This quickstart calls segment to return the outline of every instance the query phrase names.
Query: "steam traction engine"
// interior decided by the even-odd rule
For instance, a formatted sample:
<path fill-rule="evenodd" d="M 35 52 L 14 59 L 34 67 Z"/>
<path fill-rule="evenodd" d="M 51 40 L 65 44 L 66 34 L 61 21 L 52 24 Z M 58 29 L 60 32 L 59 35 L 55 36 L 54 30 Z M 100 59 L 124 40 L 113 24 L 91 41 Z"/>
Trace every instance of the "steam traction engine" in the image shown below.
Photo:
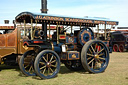
<path fill-rule="evenodd" d="M 60 62 L 64 63 L 67 68 L 74 71 L 84 69 L 89 72 L 92 73 L 99 73 L 104 72 L 108 65 L 109 61 L 109 52 L 108 48 L 105 44 L 105 43 L 99 40 L 94 40 L 94 35 L 93 31 L 88 27 L 94 27 L 99 24 L 103 24 L 116 25 L 118 24 L 118 22 L 112 21 L 108 21 L 94 20 L 82 18 L 63 17 L 57 16 L 53 16 L 46 14 L 38 14 L 27 12 L 23 12 L 16 16 L 16 22 L 19 23 L 24 23 L 24 47 L 31 47 L 34 49 L 28 51 L 24 53 L 20 60 L 20 63 L 19 63 L 21 71 L 27 76 L 32 76 L 37 75 L 44 79 L 47 79 L 52 78 L 56 76 L 60 69 Z M 47 30 L 43 25 L 42 27 L 42 31 L 35 27 L 37 26 L 33 27 L 33 24 L 40 24 L 44 25 L 44 24 L 44 23 L 50 26 L 51 25 L 56 25 L 56 29 L 52 35 L 52 38 L 46 36 L 46 35 L 48 31 L 50 36 L 51 29 Z M 26 30 L 25 26 L 27 23 L 31 23 L 31 27 L 30 29 Z M 70 27 L 70 33 L 67 33 L 68 27 Z M 79 30 L 75 30 L 76 25 L 78 29 L 78 25 L 79 26 Z M 60 28 L 63 24 L 64 28 Z"/>
<path fill-rule="evenodd" d="M 118 31 L 116 32 L 111 33 L 111 42 L 113 46 L 113 51 L 115 52 L 119 52 L 117 51 L 121 52 L 124 52 L 125 49 L 128 50 L 128 32 Z"/>

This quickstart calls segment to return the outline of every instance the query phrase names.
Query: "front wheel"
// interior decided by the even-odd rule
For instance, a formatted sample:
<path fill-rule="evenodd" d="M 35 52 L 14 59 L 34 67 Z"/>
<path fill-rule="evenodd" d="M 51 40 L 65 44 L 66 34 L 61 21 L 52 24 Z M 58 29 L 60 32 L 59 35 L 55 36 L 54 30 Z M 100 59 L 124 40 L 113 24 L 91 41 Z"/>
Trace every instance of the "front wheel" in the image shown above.
<path fill-rule="evenodd" d="M 37 74 L 37 75 L 43 79 L 48 79 L 52 78 L 56 76 L 60 69 L 60 59 L 57 53 L 51 50 L 45 50 L 41 52 L 37 55 L 37 56 L 35 60 L 34 67 L 35 67 L 35 71 Z"/>
<path fill-rule="evenodd" d="M 107 47 L 102 41 L 96 40 L 92 40 L 88 42 L 83 46 L 81 54 L 81 61 L 83 66 L 85 70 L 91 73 L 99 73 L 104 72 L 108 65 L 109 61 L 109 51 Z"/>
<path fill-rule="evenodd" d="M 22 73 L 27 76 L 35 76 L 36 74 L 34 68 L 34 63 L 36 55 L 35 51 L 34 50 L 30 50 L 26 52 L 21 56 L 19 63 L 19 66 Z"/>

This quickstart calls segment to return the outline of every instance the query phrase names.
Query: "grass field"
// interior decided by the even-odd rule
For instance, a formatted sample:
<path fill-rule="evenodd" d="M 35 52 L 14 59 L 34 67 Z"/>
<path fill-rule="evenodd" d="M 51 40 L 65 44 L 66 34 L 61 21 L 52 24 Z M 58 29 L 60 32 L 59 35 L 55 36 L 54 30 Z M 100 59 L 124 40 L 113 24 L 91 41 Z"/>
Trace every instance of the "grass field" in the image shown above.
<path fill-rule="evenodd" d="M 86 72 L 84 72 L 84 70 L 78 72 L 74 72 L 69 70 L 63 65 L 62 64 L 61 69 L 57 77 L 52 79 L 44 80 L 42 80 L 38 77 L 25 77 L 20 71 L 18 67 L 0 66 L 1 71 L 0 72 L 0 85 L 128 85 L 128 53 L 118 53 L 112 52 L 114 53 L 110 54 L 110 62 L 108 67 L 104 73 L 96 74 L 90 74 Z"/>

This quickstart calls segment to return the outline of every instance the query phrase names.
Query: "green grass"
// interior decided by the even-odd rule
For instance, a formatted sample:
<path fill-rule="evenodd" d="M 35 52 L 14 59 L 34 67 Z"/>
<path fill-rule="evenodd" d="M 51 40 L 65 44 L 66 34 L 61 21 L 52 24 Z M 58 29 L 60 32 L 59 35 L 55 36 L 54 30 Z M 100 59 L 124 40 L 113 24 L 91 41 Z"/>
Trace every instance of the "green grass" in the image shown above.
<path fill-rule="evenodd" d="M 108 67 L 104 73 L 96 74 L 90 74 L 84 71 L 84 70 L 76 72 L 71 71 L 67 69 L 63 64 L 61 67 L 61 69 L 57 77 L 50 79 L 42 80 L 38 77 L 37 76 L 33 77 L 25 77 L 20 71 L 18 67 L 2 66 L 0 66 L 1 71 L 0 72 L 0 85 L 128 85 L 128 53 L 118 53 L 112 52 L 114 53 L 110 54 L 110 62 Z"/>

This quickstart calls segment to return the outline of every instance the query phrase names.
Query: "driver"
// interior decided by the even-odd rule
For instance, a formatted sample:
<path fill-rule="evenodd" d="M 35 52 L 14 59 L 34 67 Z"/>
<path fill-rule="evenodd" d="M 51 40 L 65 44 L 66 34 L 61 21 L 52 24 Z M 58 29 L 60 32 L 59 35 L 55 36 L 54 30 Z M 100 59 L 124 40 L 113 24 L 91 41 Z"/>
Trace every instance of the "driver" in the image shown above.
<path fill-rule="evenodd" d="M 38 28 L 34 28 L 34 38 L 39 39 L 40 37 L 40 30 Z"/>
<path fill-rule="evenodd" d="M 39 28 L 34 28 L 34 38 L 37 39 L 41 39 L 42 38 L 44 34 L 43 31 L 39 30 Z"/>

